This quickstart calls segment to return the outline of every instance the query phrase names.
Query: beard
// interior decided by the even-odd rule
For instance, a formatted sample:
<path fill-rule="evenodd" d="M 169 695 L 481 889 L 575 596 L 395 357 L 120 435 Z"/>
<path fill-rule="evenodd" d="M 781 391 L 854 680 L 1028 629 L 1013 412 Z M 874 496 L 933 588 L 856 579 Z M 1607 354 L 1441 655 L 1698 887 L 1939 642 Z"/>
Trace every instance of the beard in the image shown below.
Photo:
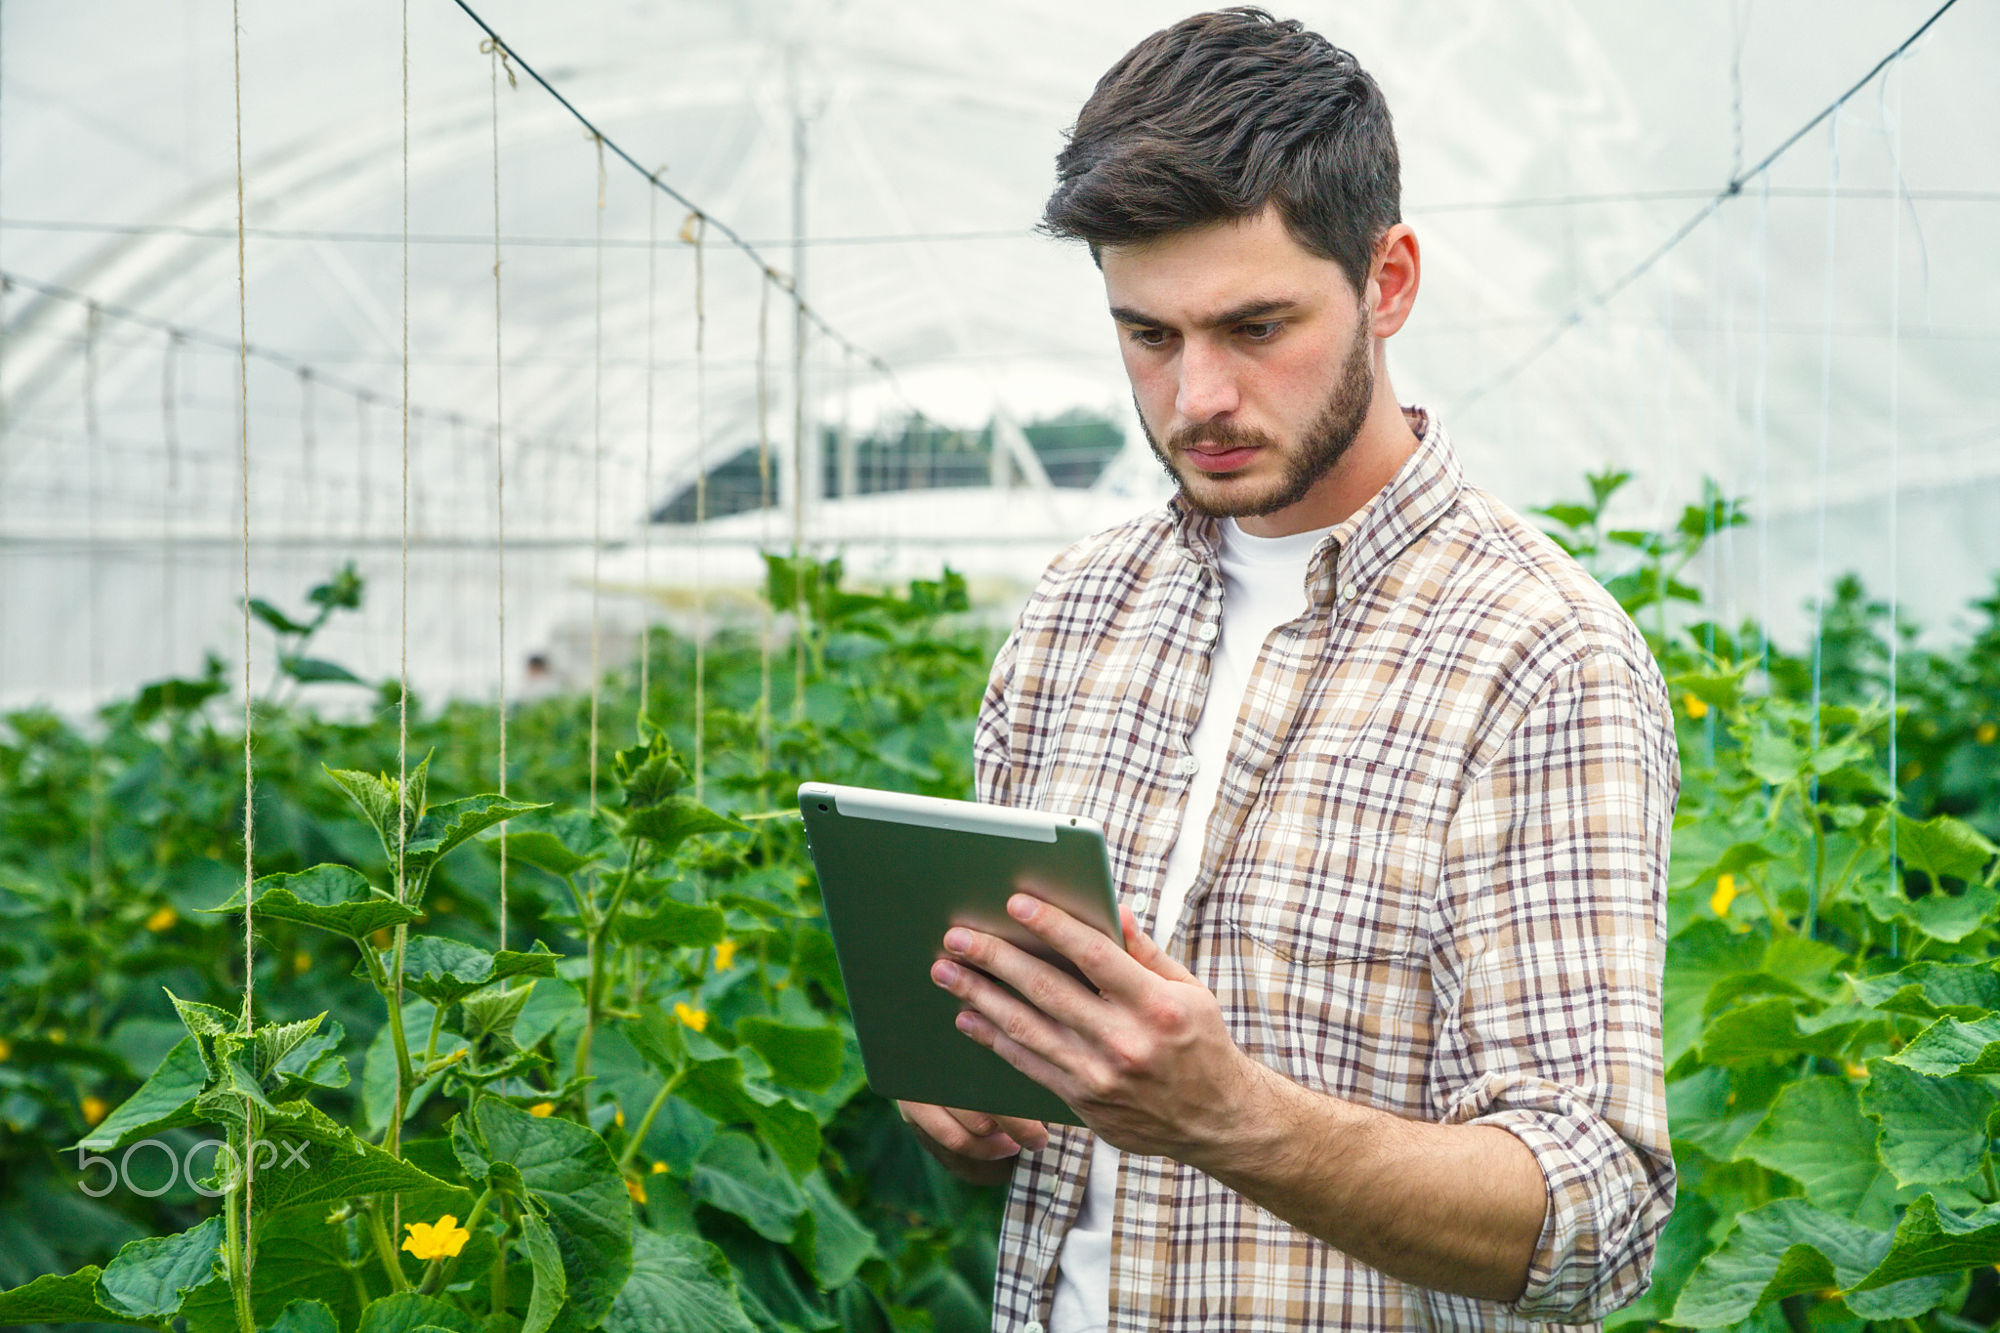
<path fill-rule="evenodd" d="M 1210 518 L 1260 517 L 1281 511 L 1301 501 L 1321 479 L 1330 473 L 1350 449 L 1364 424 L 1374 392 L 1370 319 L 1362 319 L 1333 388 L 1295 446 L 1290 448 L 1267 432 L 1218 421 L 1189 426 L 1173 435 L 1164 450 L 1140 411 L 1139 420 L 1154 455 L 1177 486 L 1184 504 Z M 1213 478 L 1191 466 L 1186 473 L 1176 468 L 1172 458 L 1197 444 L 1267 447 L 1279 455 L 1283 467 L 1276 481 L 1260 490 L 1247 487 L 1227 476 Z M 1203 495 L 1190 482 L 1208 491 Z"/>

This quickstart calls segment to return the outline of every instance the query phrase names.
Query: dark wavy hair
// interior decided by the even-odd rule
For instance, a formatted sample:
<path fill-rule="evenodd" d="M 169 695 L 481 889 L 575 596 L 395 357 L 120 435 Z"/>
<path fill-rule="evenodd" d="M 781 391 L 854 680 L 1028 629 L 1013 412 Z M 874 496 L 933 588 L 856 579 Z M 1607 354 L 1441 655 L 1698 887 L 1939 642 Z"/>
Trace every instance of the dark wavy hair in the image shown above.
<path fill-rule="evenodd" d="M 1242 7 L 1192 16 L 1141 41 L 1103 76 L 1084 105 L 1057 160 L 1057 184 L 1046 205 L 1041 229 L 1056 237 L 1086 241 L 1095 257 L 1101 247 L 1137 243 L 1212 223 L 1246 219 L 1274 202 L 1294 239 L 1310 252 L 1338 263 L 1359 292 L 1369 276 L 1374 244 L 1400 217 L 1399 159 L 1388 107 L 1378 86 L 1351 54 L 1294 21 L 1277 19 L 1259 8 Z"/>

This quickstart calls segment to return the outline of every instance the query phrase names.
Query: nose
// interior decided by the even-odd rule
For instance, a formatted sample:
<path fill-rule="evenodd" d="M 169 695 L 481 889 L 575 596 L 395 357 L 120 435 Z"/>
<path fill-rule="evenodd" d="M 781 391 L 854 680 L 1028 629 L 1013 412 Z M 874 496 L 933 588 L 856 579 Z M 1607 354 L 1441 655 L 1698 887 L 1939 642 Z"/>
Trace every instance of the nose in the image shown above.
<path fill-rule="evenodd" d="M 1197 424 L 1208 422 L 1235 410 L 1239 404 L 1238 389 L 1226 357 L 1219 350 L 1207 346 L 1204 340 L 1189 337 L 1184 344 L 1179 361 L 1179 380 L 1175 406 L 1177 414 L 1185 421 Z"/>

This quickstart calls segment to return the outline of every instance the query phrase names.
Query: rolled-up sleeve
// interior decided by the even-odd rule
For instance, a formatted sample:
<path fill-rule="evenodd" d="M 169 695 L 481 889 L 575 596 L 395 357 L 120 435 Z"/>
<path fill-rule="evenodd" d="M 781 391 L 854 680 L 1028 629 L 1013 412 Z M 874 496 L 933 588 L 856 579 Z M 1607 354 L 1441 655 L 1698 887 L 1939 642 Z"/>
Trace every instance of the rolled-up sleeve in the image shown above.
<path fill-rule="evenodd" d="M 1587 1323 L 1636 1299 L 1648 1287 L 1656 1241 L 1672 1209 L 1675 1184 L 1665 1105 L 1660 1006 L 1667 854 L 1679 773 L 1670 713 L 1656 670 L 1598 651 L 1562 668 L 1543 687 L 1463 791 L 1451 821 L 1435 921 L 1433 976 L 1441 1028 L 1428 1091 L 1443 1122 L 1504 1127 L 1530 1148 L 1544 1176 L 1549 1201 L 1524 1293 L 1509 1309 L 1537 1321 Z"/>

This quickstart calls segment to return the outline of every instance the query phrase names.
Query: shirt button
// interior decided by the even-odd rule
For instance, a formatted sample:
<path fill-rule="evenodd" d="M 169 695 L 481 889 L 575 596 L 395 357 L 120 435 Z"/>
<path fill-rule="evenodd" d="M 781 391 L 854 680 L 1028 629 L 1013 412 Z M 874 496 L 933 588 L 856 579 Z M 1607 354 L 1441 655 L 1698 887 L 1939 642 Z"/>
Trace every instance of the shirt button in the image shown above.
<path fill-rule="evenodd" d="M 1044 1327 L 1040 1321 L 1031 1320 L 1024 1326 L 1023 1333 L 1045 1333 Z"/>
<path fill-rule="evenodd" d="M 1219 630 L 1216 624 L 1211 621 L 1200 624 L 1196 632 L 1198 637 L 1205 642 L 1211 642 L 1217 639 L 1219 635 Z"/>
<path fill-rule="evenodd" d="M 1132 895 L 1129 901 L 1132 910 L 1136 913 L 1145 911 L 1148 903 L 1148 897 L 1143 891 Z"/>
<path fill-rule="evenodd" d="M 1182 776 L 1192 776 L 1199 770 L 1199 760 L 1192 754 L 1182 754 L 1176 765 L 1176 771 Z"/>
<path fill-rule="evenodd" d="M 1352 601 L 1358 593 L 1355 587 L 1351 582 L 1340 585 L 1337 594 L 1339 600 L 1343 603 Z"/>

